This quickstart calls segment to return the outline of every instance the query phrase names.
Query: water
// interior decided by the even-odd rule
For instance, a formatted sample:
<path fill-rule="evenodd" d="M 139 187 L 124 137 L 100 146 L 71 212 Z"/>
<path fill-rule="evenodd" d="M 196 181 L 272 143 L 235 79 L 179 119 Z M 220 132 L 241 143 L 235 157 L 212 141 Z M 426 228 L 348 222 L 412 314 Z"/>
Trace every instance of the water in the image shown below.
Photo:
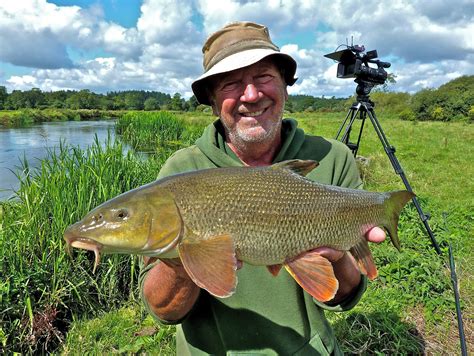
<path fill-rule="evenodd" d="M 47 150 L 59 146 L 60 141 L 66 141 L 64 143 L 85 148 L 93 143 L 96 134 L 100 142 L 105 142 L 109 131 L 112 138 L 114 133 L 114 127 L 115 121 L 80 121 L 58 122 L 49 122 L 23 128 L 0 128 L 0 200 L 4 200 L 13 195 L 14 190 L 18 189 L 19 185 L 17 178 L 13 172 L 18 171 L 20 166 L 20 162 L 25 156 L 31 168 L 36 168 L 40 166 L 40 160 L 46 158 L 48 154 Z"/>

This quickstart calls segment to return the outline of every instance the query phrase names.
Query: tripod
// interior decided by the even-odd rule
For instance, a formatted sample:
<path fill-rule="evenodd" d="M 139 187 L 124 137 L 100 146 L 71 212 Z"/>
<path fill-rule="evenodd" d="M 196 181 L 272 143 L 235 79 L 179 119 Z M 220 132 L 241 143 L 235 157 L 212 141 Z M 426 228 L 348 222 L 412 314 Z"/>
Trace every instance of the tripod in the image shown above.
<path fill-rule="evenodd" d="M 370 100 L 369 96 L 371 89 L 377 84 L 358 78 L 354 80 L 358 85 L 356 89 L 357 100 L 351 107 L 337 133 L 336 140 L 340 139 L 340 141 L 346 144 L 352 151 L 355 158 L 359 147 L 366 118 L 369 117 L 370 120 L 396 173 L 400 176 L 407 190 L 413 192 L 411 187 L 399 162 L 395 155 L 396 148 L 390 144 L 376 116 L 374 109 L 375 104 Z M 453 286 L 461 347 L 461 355 L 467 356 L 467 351 L 463 324 L 455 268 L 451 245 L 449 245 L 449 267 L 451 271 L 451 278 Z M 415 195 L 412 200 L 431 240 L 432 245 L 440 257 L 442 253 L 428 222 L 429 216 L 424 213 Z M 350 141 L 350 135 L 352 130 L 352 126 L 356 118 L 362 120 L 356 144 Z M 344 129 L 344 133 L 340 136 Z"/>
<path fill-rule="evenodd" d="M 376 116 L 374 109 L 374 103 L 370 100 L 369 95 L 371 90 L 375 84 L 358 78 L 354 81 L 359 84 L 356 89 L 357 97 L 357 101 L 351 107 L 337 133 L 336 140 L 338 140 L 343 130 L 345 131 L 339 140 L 346 144 L 352 151 L 356 158 L 359 147 L 366 119 L 368 116 L 395 171 L 401 178 L 407 190 L 413 192 L 404 172 L 395 154 L 396 148 L 389 143 L 381 126 Z M 431 240 L 433 246 L 438 254 L 441 255 L 441 250 L 431 229 L 428 222 L 429 216 L 424 213 L 415 195 L 412 200 Z M 350 142 L 350 135 L 352 130 L 352 126 L 356 118 L 362 120 L 356 143 Z"/>

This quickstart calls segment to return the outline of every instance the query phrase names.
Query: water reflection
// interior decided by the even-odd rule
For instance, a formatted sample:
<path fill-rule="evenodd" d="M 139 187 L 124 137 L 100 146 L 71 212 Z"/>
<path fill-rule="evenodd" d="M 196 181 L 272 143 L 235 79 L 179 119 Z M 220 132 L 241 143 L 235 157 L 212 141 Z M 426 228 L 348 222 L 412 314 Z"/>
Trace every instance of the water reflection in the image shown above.
<path fill-rule="evenodd" d="M 18 181 L 14 173 L 19 169 L 21 160 L 27 159 L 30 167 L 35 168 L 40 167 L 40 160 L 47 157 L 47 152 L 55 147 L 58 147 L 61 141 L 70 144 L 84 148 L 91 145 L 94 141 L 96 133 L 100 142 L 104 143 L 110 130 L 111 137 L 113 137 L 113 131 L 114 121 L 82 121 L 76 122 L 54 122 L 44 123 L 24 128 L 0 128 L 0 199 L 6 199 L 12 195 L 14 190 L 18 188 Z"/>

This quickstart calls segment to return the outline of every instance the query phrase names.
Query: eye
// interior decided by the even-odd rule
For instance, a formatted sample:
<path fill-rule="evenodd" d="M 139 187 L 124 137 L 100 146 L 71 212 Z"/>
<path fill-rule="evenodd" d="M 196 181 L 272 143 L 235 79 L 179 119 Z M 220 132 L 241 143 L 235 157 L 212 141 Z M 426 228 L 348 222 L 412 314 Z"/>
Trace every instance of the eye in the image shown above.
<path fill-rule="evenodd" d="M 124 219 L 128 217 L 128 211 L 125 209 L 121 209 L 116 212 L 116 217 L 120 219 Z"/>
<path fill-rule="evenodd" d="M 232 81 L 230 82 L 224 83 L 221 88 L 222 91 L 227 92 L 232 91 L 238 88 L 240 84 L 238 81 Z"/>
<path fill-rule="evenodd" d="M 262 84 L 270 82 L 274 77 L 273 75 L 268 74 L 264 74 L 257 77 L 256 80 L 258 83 L 262 83 Z"/>

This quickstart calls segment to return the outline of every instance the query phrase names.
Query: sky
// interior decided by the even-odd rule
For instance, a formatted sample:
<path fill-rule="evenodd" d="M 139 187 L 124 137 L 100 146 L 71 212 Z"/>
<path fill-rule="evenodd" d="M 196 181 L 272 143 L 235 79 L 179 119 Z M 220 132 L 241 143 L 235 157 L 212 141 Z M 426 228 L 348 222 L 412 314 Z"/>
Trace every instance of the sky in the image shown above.
<path fill-rule="evenodd" d="M 188 99 L 192 94 L 190 87 L 193 80 L 202 74 L 202 45 L 210 34 L 232 21 L 252 21 L 268 26 L 272 39 L 284 53 L 290 54 L 298 63 L 297 75 L 299 79 L 289 90 L 289 94 L 305 94 L 321 97 L 346 97 L 352 95 L 356 85 L 352 79 L 340 79 L 336 77 L 337 63 L 323 56 L 344 44 L 364 45 L 367 50 L 377 49 L 380 60 L 393 63 L 387 71 L 396 75 L 396 83 L 388 87 L 392 91 L 413 93 L 425 88 L 435 88 L 459 76 L 474 74 L 474 0 L 363 0 L 268 0 L 262 1 L 234 0 L 0 0 L 0 86 L 6 86 L 8 93 L 15 89 L 28 90 L 35 87 L 45 91 L 88 89 L 97 93 L 135 89 L 157 91 L 172 94 L 179 93 Z"/>

